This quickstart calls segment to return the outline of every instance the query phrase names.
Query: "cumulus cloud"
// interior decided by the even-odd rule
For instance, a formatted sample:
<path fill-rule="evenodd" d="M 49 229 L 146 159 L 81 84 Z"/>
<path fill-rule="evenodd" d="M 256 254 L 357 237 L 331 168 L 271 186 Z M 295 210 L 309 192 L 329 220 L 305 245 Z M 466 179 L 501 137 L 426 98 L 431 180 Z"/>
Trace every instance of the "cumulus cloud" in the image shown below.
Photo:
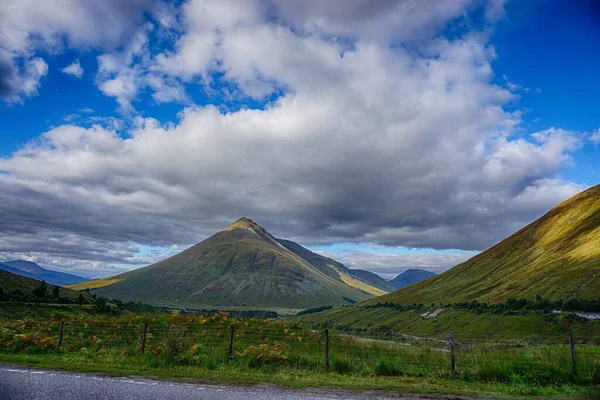
<path fill-rule="evenodd" d="M 66 47 L 85 49 L 92 47 L 103 49 L 111 49 L 127 41 L 136 29 L 146 11 L 160 16 L 159 21 L 170 21 L 168 8 L 155 0 L 112 0 L 96 2 L 92 1 L 62 0 L 52 1 L 30 1 L 8 0 L 0 2 L 0 97 L 9 101 L 17 101 L 36 94 L 40 75 L 40 62 L 32 60 L 34 52 L 40 49 L 50 53 L 62 52 Z M 31 71 L 30 62 L 36 63 L 37 71 Z M 25 68 L 20 67 L 25 63 Z"/>
<path fill-rule="evenodd" d="M 120 133 L 106 124 L 86 128 L 69 124 L 52 128 L 14 154 L 0 160 L 0 232 L 13 238 L 2 249 L 27 248 L 29 237 L 52 238 L 57 247 L 47 249 L 47 254 L 58 254 L 64 237 L 72 237 L 62 248 L 68 254 L 70 242 L 116 244 L 114 251 L 86 252 L 84 245 L 78 255 L 83 261 L 133 260 L 136 244 L 160 246 L 193 244 L 242 216 L 251 217 L 275 235 L 308 244 L 354 241 L 394 246 L 481 250 L 506 236 L 584 187 L 556 178 L 561 171 L 573 163 L 569 154 L 583 144 L 586 135 L 557 128 L 528 134 L 520 128 L 520 113 L 508 111 L 506 105 L 516 100 L 515 94 L 493 83 L 495 52 L 486 35 L 475 31 L 450 39 L 437 35 L 451 19 L 459 18 L 481 2 L 438 2 L 427 8 L 419 2 L 383 2 L 367 10 L 365 1 L 346 2 L 338 15 L 327 2 L 217 2 L 191 1 L 178 8 L 179 33 L 172 49 L 153 54 L 151 45 L 155 24 L 146 22 L 131 30 L 128 43 L 99 57 L 98 87 L 103 93 L 116 99 L 122 110 L 133 112 L 132 101 L 148 86 L 156 102 L 189 102 L 183 84 L 198 84 L 207 89 L 219 78 L 235 100 L 275 98 L 263 109 L 243 108 L 225 112 L 213 105 L 185 107 L 176 123 L 162 125 L 152 118 L 134 117 L 132 128 Z"/>
<path fill-rule="evenodd" d="M 78 59 L 66 67 L 61 70 L 63 73 L 67 74 L 80 78 L 83 76 L 84 71 L 80 64 L 79 60 Z"/>

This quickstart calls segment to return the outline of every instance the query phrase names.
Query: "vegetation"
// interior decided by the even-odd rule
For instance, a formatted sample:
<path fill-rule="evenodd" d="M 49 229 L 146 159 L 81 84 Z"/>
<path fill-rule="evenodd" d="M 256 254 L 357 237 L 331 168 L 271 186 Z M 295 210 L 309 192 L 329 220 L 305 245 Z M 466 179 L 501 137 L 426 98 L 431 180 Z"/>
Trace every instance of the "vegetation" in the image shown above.
<path fill-rule="evenodd" d="M 300 316 L 308 314 L 316 313 L 330 309 L 334 308 L 331 306 L 320 306 L 322 307 L 317 307 L 304 310 L 296 314 L 298 316 Z"/>
<path fill-rule="evenodd" d="M 472 395 L 534 395 L 591 393 L 593 386 L 600 383 L 599 347 L 578 345 L 579 372 L 577 376 L 571 375 L 568 345 L 548 342 L 540 344 L 469 338 L 457 341 L 456 372 L 451 372 L 447 342 L 421 337 L 379 335 L 359 336 L 331 331 L 329 335 L 330 369 L 326 368 L 324 353 L 325 337 L 322 331 L 311 331 L 294 321 L 267 321 L 256 319 L 236 319 L 225 313 L 208 316 L 184 315 L 160 312 L 151 314 L 89 314 L 85 312 L 66 321 L 62 347 L 58 348 L 59 318 L 7 320 L 0 324 L 0 360 L 82 370 L 177 377 L 181 376 L 220 380 L 267 381 L 296 385 L 322 385 L 364 389 L 371 388 L 434 393 L 454 393 Z M 148 323 L 145 353 L 141 354 L 141 334 L 144 323 Z M 234 340 L 230 360 L 228 346 L 230 326 L 234 326 Z M 385 377 L 396 377 L 393 381 Z"/>
<path fill-rule="evenodd" d="M 351 270 L 334 261 L 311 252 L 301 246 L 289 241 L 278 240 L 248 218 L 243 218 L 202 242 L 174 256 L 144 268 L 111 277 L 68 286 L 77 290 L 91 289 L 93 293 L 110 298 L 117 298 L 129 301 L 143 301 L 154 305 L 178 308 L 226 308 L 234 306 L 244 306 L 270 310 L 274 307 L 281 307 L 302 309 L 324 305 L 345 304 L 372 297 L 372 293 L 384 293 L 369 284 L 365 278 L 354 277 Z"/>
<path fill-rule="evenodd" d="M 468 337 L 472 336 L 498 338 L 509 340 L 531 340 L 539 342 L 549 338 L 557 338 L 563 343 L 567 343 L 570 332 L 578 339 L 590 343 L 600 344 L 600 320 L 589 320 L 567 312 L 561 314 L 545 313 L 541 310 L 524 310 L 500 312 L 473 310 L 450 307 L 445 309 L 435 317 L 425 317 L 424 314 L 434 311 L 440 305 L 418 306 L 406 306 L 389 303 L 380 303 L 373 305 L 349 306 L 301 316 L 297 319 L 305 325 L 314 329 L 330 328 L 338 331 L 356 334 L 403 334 L 447 339 L 453 331 L 457 337 Z"/>
<path fill-rule="evenodd" d="M 47 303 L 76 304 L 84 304 L 89 302 L 89 296 L 70 289 L 57 286 L 50 285 L 43 281 L 39 281 L 8 272 L 0 269 L 0 301 L 9 301 Z"/>

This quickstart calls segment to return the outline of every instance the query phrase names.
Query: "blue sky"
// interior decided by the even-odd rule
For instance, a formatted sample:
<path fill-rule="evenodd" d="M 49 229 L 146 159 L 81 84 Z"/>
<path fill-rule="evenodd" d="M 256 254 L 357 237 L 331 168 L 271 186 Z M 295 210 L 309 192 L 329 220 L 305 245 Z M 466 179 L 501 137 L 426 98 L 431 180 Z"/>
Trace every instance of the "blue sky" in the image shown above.
<path fill-rule="evenodd" d="M 600 61 L 600 8 L 594 1 L 491 1 L 374 2 L 367 16 L 358 1 L 347 3 L 340 14 L 341 3 L 224 2 L 220 6 L 197 0 L 172 3 L 152 0 L 123 4 L 112 0 L 96 7 L 65 0 L 64 9 L 14 2 L 0 22 L 0 132 L 0 177 L 2 186 L 0 259 L 26 258 L 51 267 L 95 277 L 145 265 L 194 244 L 241 216 L 249 216 L 277 236 L 290 238 L 357 268 L 367 268 L 388 277 L 412 266 L 440 272 L 482 250 L 536 218 L 558 202 L 600 181 L 597 67 Z M 62 72 L 77 59 L 84 72 L 79 76 Z"/>

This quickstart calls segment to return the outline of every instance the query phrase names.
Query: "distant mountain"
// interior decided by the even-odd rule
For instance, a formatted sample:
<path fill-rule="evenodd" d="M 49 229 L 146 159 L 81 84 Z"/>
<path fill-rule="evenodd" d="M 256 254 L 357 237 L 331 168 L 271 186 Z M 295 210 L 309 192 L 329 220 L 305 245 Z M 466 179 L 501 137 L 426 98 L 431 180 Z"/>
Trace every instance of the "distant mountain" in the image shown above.
<path fill-rule="evenodd" d="M 441 302 L 446 303 L 476 300 L 484 302 L 500 302 L 512 297 L 533 299 L 537 296 L 552 300 L 565 299 L 600 299 L 600 184 L 563 202 L 535 221 L 489 249 L 435 277 L 370 301 L 375 302 L 393 302 L 407 304 Z"/>
<path fill-rule="evenodd" d="M 46 283 L 54 285 L 62 286 L 86 281 L 87 279 L 79 276 L 43 268 L 33 262 L 18 260 L 13 260 L 0 263 L 0 270 L 3 270 L 29 278 L 33 279 L 46 281 Z"/>
<path fill-rule="evenodd" d="M 388 281 L 390 285 L 394 288 L 394 290 L 400 289 L 410 285 L 424 280 L 436 275 L 435 273 L 419 269 L 409 269 L 399 274 L 394 278 Z"/>
<path fill-rule="evenodd" d="M 336 279 L 340 279 L 351 286 L 359 288 L 375 296 L 384 294 L 393 291 L 393 287 L 388 284 L 385 280 L 378 275 L 368 271 L 356 269 L 349 269 L 344 265 L 330 258 L 315 253 L 292 241 L 281 239 L 276 240 L 289 250 L 320 270 L 322 272 L 331 276 Z"/>
<path fill-rule="evenodd" d="M 12 273 L 5 270 L 0 270 L 0 289 L 6 294 L 13 291 L 19 290 L 24 293 L 29 294 L 40 285 L 40 281 L 25 277 L 21 275 Z M 81 293 L 67 288 L 61 287 L 59 289 L 59 296 L 62 298 L 66 298 L 74 300 L 78 298 Z M 49 284 L 47 291 L 50 295 L 55 287 L 54 286 Z"/>
<path fill-rule="evenodd" d="M 133 301 L 141 301 L 155 305 L 190 308 L 245 306 L 265 308 L 294 308 L 301 309 L 326 305 L 343 305 L 367 299 L 386 292 L 372 284 L 370 279 L 357 275 L 340 263 L 312 252 L 293 242 L 275 238 L 249 218 L 242 218 L 231 225 L 187 250 L 147 267 L 110 277 L 70 286 L 75 289 L 82 290 L 88 288 L 99 295 Z"/>

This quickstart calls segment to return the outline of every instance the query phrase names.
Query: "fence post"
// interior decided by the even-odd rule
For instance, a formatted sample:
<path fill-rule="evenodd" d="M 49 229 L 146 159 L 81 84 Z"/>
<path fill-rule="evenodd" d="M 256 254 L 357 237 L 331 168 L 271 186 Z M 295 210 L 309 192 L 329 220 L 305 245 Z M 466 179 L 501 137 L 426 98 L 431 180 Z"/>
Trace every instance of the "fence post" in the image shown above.
<path fill-rule="evenodd" d="M 228 360 L 231 360 L 232 358 L 233 345 L 234 333 L 234 325 L 231 325 L 230 328 L 229 340 L 228 351 Z"/>
<path fill-rule="evenodd" d="M 573 334 L 569 334 L 570 350 L 571 354 L 572 366 L 572 373 L 573 375 L 577 375 L 576 357 L 575 348 L 575 342 L 573 336 Z"/>
<path fill-rule="evenodd" d="M 64 322 L 63 320 L 60 324 L 59 336 L 58 341 L 58 346 L 56 347 L 61 348 L 62 346 L 62 345 L 64 334 Z"/>
<path fill-rule="evenodd" d="M 330 364 L 329 363 L 329 330 L 327 329 L 326 328 L 324 332 L 325 334 L 325 365 L 326 369 L 329 369 Z"/>
<path fill-rule="evenodd" d="M 144 323 L 142 332 L 141 343 L 140 351 L 142 355 L 144 354 L 145 350 L 146 339 L 147 333 L 147 329 L 148 323 Z"/>
<path fill-rule="evenodd" d="M 455 346 L 454 337 L 454 333 L 453 331 L 450 335 L 449 342 L 450 349 L 451 365 L 451 371 L 453 375 L 455 372 Z"/>

